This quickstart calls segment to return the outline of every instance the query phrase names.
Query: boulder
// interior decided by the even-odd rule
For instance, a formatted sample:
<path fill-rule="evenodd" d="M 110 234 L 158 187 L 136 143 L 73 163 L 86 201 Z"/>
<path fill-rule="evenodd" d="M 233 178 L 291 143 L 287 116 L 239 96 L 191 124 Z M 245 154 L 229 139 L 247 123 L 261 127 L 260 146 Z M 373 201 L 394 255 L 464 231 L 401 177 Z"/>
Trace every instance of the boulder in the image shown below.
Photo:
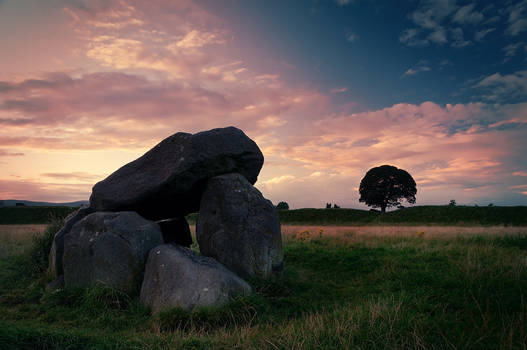
<path fill-rule="evenodd" d="M 127 293 L 132 293 L 137 290 L 141 283 L 146 260 L 150 249 L 163 243 L 161 231 L 156 223 L 145 219 L 134 212 L 97 212 L 87 216 L 74 225 L 69 233 L 65 236 L 63 261 L 65 286 L 90 286 L 100 283 L 116 287 Z"/>
<path fill-rule="evenodd" d="M 227 127 L 192 134 L 184 133 L 177 133 L 165 139 L 141 157 L 125 165 L 94 186 L 90 200 L 91 206 L 97 211 L 120 211 L 131 210 L 148 219 L 155 220 L 184 216 L 199 209 L 200 198 L 208 178 L 227 173 L 238 172 L 254 185 L 263 163 L 263 156 L 257 145 L 240 130 L 234 127 Z"/>
<path fill-rule="evenodd" d="M 183 216 L 182 218 L 178 218 L 159 221 L 157 223 L 161 230 L 163 237 L 164 243 L 171 243 L 180 245 L 186 247 L 190 247 L 192 243 L 192 238 L 190 229 L 186 220 Z"/>
<path fill-rule="evenodd" d="M 187 248 L 175 245 L 161 245 L 151 250 L 148 259 L 140 295 L 141 301 L 151 308 L 152 312 L 156 313 L 174 307 L 179 307 L 185 310 L 190 310 L 195 307 L 218 306 L 227 302 L 236 295 L 251 293 L 251 287 L 242 279 L 213 259 L 201 255 Z"/>
<path fill-rule="evenodd" d="M 247 181 L 245 177 L 239 174 L 229 174 L 211 178 L 207 183 L 206 189 L 202 197 L 196 229 L 196 237 L 202 254 L 211 257 L 243 277 L 253 276 L 268 277 L 274 272 L 281 272 L 283 268 L 283 259 L 282 242 L 279 218 L 275 208 L 269 200 L 265 199 L 261 193 Z"/>
<path fill-rule="evenodd" d="M 86 205 L 82 205 L 78 210 L 68 215 L 64 221 L 64 225 L 55 235 L 52 244 L 49 256 L 49 265 L 48 270 L 50 275 L 55 279 L 63 274 L 63 264 L 64 242 L 64 238 L 70 231 L 73 225 L 88 215 L 94 212 L 94 211 L 90 206 Z"/>

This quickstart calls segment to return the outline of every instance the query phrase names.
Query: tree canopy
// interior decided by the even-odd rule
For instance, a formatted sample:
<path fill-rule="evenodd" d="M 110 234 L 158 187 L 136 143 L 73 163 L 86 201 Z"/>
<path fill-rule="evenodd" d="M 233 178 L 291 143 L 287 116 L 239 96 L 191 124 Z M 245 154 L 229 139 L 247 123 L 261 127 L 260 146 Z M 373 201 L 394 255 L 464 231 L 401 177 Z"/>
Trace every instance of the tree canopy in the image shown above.
<path fill-rule="evenodd" d="M 276 209 L 281 210 L 288 210 L 289 208 L 289 206 L 287 202 L 281 201 L 281 203 L 280 201 L 276 207 Z"/>
<path fill-rule="evenodd" d="M 369 170 L 361 181 L 359 189 L 360 197 L 359 201 L 374 208 L 381 208 L 381 212 L 385 212 L 388 207 L 396 206 L 401 204 L 400 200 L 404 198 L 409 203 L 415 203 L 415 196 L 417 192 L 415 181 L 409 173 L 403 170 L 390 165 L 383 165 Z"/>

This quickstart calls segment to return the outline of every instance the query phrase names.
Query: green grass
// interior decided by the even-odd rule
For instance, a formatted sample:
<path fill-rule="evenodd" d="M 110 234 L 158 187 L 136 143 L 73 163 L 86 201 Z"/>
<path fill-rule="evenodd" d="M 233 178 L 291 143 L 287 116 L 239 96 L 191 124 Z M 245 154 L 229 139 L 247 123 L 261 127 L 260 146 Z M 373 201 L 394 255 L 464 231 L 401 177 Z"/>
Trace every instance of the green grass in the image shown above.
<path fill-rule="evenodd" d="M 416 206 L 386 213 L 374 212 L 352 209 L 309 209 L 283 210 L 279 211 L 281 224 L 326 225 L 392 225 L 396 224 L 413 225 L 508 225 L 527 226 L 527 206 L 497 207 L 499 206 L 482 207 L 460 206 Z"/>
<path fill-rule="evenodd" d="M 47 224 L 51 222 L 56 218 L 61 218 L 78 209 L 77 207 L 65 207 L 25 206 L 21 206 L 19 207 L 0 207 L 0 224 Z"/>
<path fill-rule="evenodd" d="M 527 342 L 527 235 L 441 239 L 390 237 L 356 237 L 351 234 L 333 238 L 319 237 L 301 242 L 288 237 L 284 243 L 285 269 L 283 276 L 271 281 L 253 280 L 254 294 L 217 309 L 201 309 L 188 313 L 175 309 L 153 316 L 139 303 L 137 297 L 129 297 L 111 288 L 100 286 L 89 289 L 71 288 L 50 293 L 44 289 L 48 278 L 34 265 L 40 262 L 35 252 L 46 247 L 45 240 L 29 242 L 26 250 L 0 259 L 0 349 L 206 349 L 215 348 L 234 349 L 337 349 L 346 348 L 371 349 L 525 349 Z"/>

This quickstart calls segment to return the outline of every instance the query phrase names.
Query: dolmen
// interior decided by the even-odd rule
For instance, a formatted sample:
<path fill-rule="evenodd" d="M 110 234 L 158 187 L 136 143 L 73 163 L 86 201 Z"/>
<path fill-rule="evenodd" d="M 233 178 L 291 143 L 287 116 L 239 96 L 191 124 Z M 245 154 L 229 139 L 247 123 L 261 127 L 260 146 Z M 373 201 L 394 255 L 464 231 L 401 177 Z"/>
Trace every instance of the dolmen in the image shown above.
<path fill-rule="evenodd" d="M 139 293 L 141 301 L 155 313 L 174 307 L 190 310 L 196 307 L 222 305 L 238 295 L 252 293 L 251 286 L 243 279 L 270 278 L 283 270 L 283 253 L 279 218 L 274 206 L 253 186 L 263 165 L 264 157 L 256 143 L 235 127 L 226 127 L 192 134 L 180 132 L 165 139 L 139 158 L 125 165 L 103 180 L 94 185 L 89 203 L 67 217 L 62 228 L 55 235 L 49 256 L 49 272 L 53 279 L 49 288 L 76 286 L 85 287 L 101 284 L 117 288 L 129 294 Z M 192 238 L 185 216 L 198 211 L 196 235 L 200 253 L 191 250 Z"/>

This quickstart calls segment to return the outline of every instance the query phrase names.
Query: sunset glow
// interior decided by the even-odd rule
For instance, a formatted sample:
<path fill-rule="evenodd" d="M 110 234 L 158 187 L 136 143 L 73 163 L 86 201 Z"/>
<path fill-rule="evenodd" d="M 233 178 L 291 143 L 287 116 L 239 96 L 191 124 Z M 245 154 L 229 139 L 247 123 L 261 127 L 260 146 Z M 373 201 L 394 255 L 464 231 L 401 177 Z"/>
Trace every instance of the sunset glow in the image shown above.
<path fill-rule="evenodd" d="M 291 208 L 322 207 L 329 202 L 345 207 L 367 208 L 358 202 L 360 180 L 369 168 L 387 163 L 410 172 L 417 184 L 417 205 L 446 204 L 453 198 L 459 204 L 527 205 L 527 0 L 495 1 L 432 0 L 393 2 L 328 0 L 308 1 L 120 0 L 0 0 L 0 179 L 0 198 L 62 202 L 88 199 L 93 185 L 172 134 L 181 131 L 192 133 L 217 127 L 236 126 L 257 142 L 266 159 L 256 186 L 273 203 L 287 201 Z"/>

